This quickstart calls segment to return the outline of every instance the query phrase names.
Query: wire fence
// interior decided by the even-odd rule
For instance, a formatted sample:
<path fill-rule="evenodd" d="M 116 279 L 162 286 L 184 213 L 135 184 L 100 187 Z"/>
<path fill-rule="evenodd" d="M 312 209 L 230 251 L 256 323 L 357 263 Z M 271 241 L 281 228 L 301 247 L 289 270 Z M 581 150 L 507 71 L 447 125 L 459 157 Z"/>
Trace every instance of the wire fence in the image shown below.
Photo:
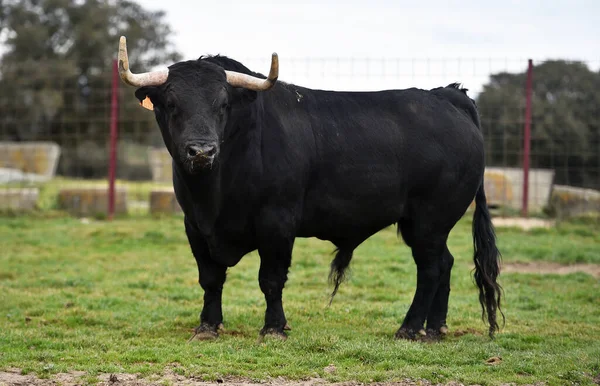
<path fill-rule="evenodd" d="M 102 216 L 106 214 L 108 181 L 111 84 L 110 66 L 106 71 L 88 71 L 84 77 L 68 63 L 26 62 L 15 68 L 4 68 L 0 74 L 0 172 L 0 207 L 1 211 L 40 210 L 66 210 L 79 216 Z M 486 146 L 486 188 L 490 203 L 502 215 L 518 214 L 522 204 L 523 180 L 523 141 L 526 59 L 469 59 L 309 58 L 290 59 L 280 58 L 280 80 L 308 87 L 335 90 L 375 90 L 415 87 L 429 89 L 458 81 L 469 89 L 469 95 L 478 102 Z M 542 84 L 549 71 L 535 61 L 529 188 L 529 206 L 531 213 L 562 216 L 600 211 L 600 79 L 600 62 L 575 63 L 586 69 L 564 75 L 564 85 Z M 165 149 L 153 114 L 139 107 L 131 88 L 119 83 L 118 94 L 119 101 L 117 163 L 117 214 L 171 213 L 180 211 L 172 193 L 170 157 Z M 265 73 L 268 69 L 269 58 L 239 60 L 252 70 Z"/>

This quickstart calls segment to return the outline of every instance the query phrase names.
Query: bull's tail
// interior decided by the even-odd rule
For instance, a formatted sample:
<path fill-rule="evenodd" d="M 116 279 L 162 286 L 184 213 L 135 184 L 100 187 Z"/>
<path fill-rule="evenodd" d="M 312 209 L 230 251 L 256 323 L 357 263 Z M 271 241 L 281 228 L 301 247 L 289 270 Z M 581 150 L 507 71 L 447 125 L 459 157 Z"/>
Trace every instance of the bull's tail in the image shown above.
<path fill-rule="evenodd" d="M 479 299 L 482 309 L 482 319 L 485 320 L 486 312 L 489 325 L 489 336 L 493 339 L 495 331 L 499 329 L 497 318 L 497 311 L 499 311 L 504 321 L 504 315 L 500 309 L 502 287 L 498 284 L 497 279 L 500 272 L 500 265 L 501 255 L 496 245 L 496 238 L 494 229 L 488 209 L 484 189 L 483 180 L 476 194 L 475 203 L 476 204 L 473 221 L 474 258 L 475 268 L 475 272 L 474 276 L 476 284 L 479 289 Z"/>
<path fill-rule="evenodd" d="M 333 299 L 337 292 L 340 285 L 344 280 L 346 276 L 347 270 L 353 255 L 353 250 L 342 249 L 338 249 L 335 257 L 331 264 L 331 267 L 329 277 L 330 282 L 334 285 L 334 288 L 331 295 L 329 305 L 331 305 Z"/>

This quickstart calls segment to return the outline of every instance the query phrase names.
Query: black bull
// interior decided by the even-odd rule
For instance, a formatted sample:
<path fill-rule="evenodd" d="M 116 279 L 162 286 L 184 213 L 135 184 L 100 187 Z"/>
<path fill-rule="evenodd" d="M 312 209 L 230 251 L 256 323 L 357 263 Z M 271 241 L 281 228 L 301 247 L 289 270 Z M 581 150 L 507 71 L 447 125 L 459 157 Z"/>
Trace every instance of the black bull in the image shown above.
<path fill-rule="evenodd" d="M 245 254 L 257 249 L 260 256 L 259 284 L 266 300 L 265 322 L 260 335 L 273 334 L 283 337 L 288 327 L 282 304 L 282 294 L 291 262 L 295 237 L 315 237 L 332 242 L 337 248 L 330 275 L 335 293 L 351 260 L 354 249 L 373 234 L 394 223 L 411 251 L 417 267 L 417 285 L 413 301 L 395 337 L 412 339 L 425 335 L 436 337 L 445 334 L 453 257 L 447 246 L 448 235 L 475 197 L 473 225 L 475 277 L 484 319 L 487 313 L 490 337 L 496 332 L 501 290 L 497 281 L 500 257 L 484 194 L 484 147 L 477 109 L 473 101 L 455 84 L 430 90 L 412 89 L 375 92 L 337 92 L 316 90 L 280 82 L 267 91 L 257 92 L 227 84 L 224 70 L 233 70 L 263 78 L 232 59 L 216 56 L 175 64 L 169 68 L 168 78 L 163 85 L 138 88 L 137 99 L 150 98 L 166 146 L 173 158 L 173 183 L 177 199 L 185 215 L 185 229 L 199 272 L 199 282 L 204 292 L 204 303 L 196 333 L 199 338 L 217 337 L 222 321 L 222 291 L 228 267 L 235 266 Z"/>

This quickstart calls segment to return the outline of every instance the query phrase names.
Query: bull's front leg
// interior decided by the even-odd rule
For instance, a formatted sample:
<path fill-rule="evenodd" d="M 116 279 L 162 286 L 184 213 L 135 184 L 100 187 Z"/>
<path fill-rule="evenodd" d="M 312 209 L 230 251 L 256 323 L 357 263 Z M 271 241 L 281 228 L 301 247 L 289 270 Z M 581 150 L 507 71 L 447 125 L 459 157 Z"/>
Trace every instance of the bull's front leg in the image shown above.
<path fill-rule="evenodd" d="M 260 330 L 260 336 L 271 335 L 284 339 L 288 338 L 284 330 L 289 329 L 282 305 L 282 293 L 288 276 L 288 272 L 291 262 L 294 239 L 291 232 L 282 232 L 282 228 L 271 227 L 261 228 L 259 239 L 259 245 L 258 249 L 261 261 L 259 272 L 259 282 L 260 288 L 265 297 L 266 303 L 266 307 L 264 327 Z"/>
<path fill-rule="evenodd" d="M 282 302 L 282 295 L 283 289 L 287 280 L 288 271 L 291 263 L 293 240 L 273 239 L 270 245 L 266 245 L 259 249 L 261 261 L 259 273 L 259 282 L 260 288 L 265 297 L 266 303 L 266 307 L 264 327 L 260 331 L 260 336 L 269 335 L 274 335 L 284 339 L 288 337 L 284 331 L 287 327 L 287 321 L 284 312 Z"/>
<path fill-rule="evenodd" d="M 218 328 L 223 324 L 222 305 L 222 292 L 224 283 L 226 279 L 226 272 L 227 266 L 216 263 L 210 257 L 208 246 L 204 238 L 196 231 L 194 226 L 185 221 L 186 232 L 192 251 L 197 263 L 199 274 L 199 283 L 204 291 L 204 301 L 203 308 L 200 314 L 200 325 L 195 329 L 195 333 L 191 339 L 197 339 L 201 340 L 218 338 Z"/>

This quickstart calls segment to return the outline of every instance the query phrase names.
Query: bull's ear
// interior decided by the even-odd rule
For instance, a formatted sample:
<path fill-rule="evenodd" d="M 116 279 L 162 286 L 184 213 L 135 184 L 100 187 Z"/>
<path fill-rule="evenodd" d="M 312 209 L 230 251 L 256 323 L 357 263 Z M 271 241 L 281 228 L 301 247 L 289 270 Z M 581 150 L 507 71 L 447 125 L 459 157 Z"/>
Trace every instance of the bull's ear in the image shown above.
<path fill-rule="evenodd" d="M 147 96 L 145 99 L 140 102 L 140 105 L 145 108 L 152 111 L 154 110 L 154 106 L 149 97 Z"/>
<path fill-rule="evenodd" d="M 155 95 L 155 87 L 141 87 L 135 91 L 135 96 L 139 101 L 141 106 L 149 110 L 154 110 L 153 95 Z"/>

